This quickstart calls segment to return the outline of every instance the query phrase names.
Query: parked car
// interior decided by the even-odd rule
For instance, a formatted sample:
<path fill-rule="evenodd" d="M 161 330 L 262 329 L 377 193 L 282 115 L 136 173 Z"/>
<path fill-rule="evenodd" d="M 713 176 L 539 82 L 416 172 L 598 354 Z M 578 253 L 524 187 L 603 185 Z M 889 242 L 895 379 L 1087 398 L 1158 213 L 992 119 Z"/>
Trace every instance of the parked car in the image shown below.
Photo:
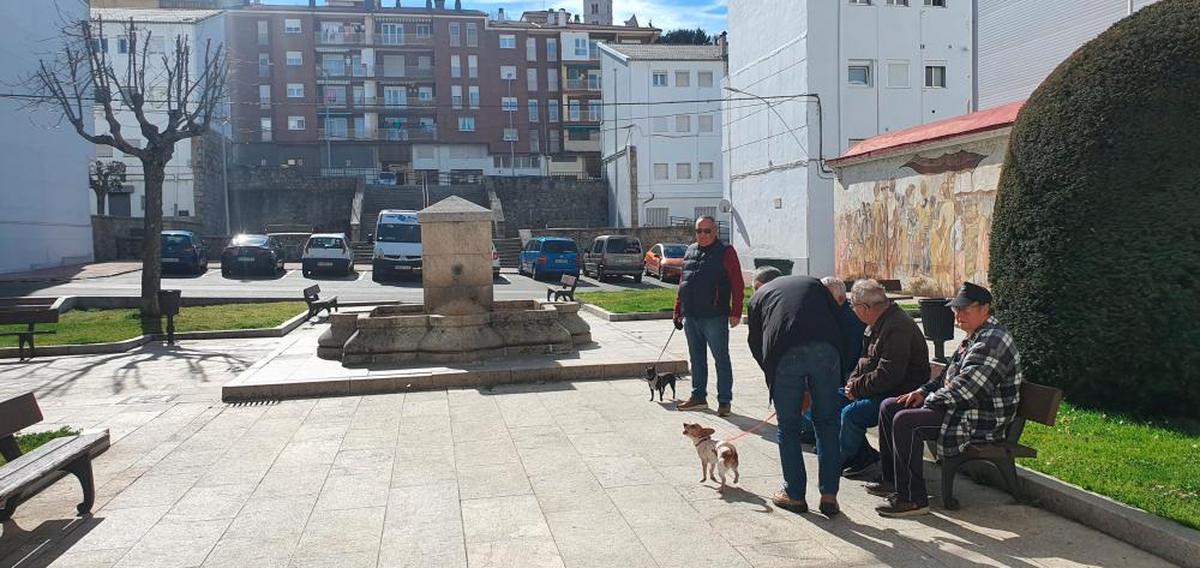
<path fill-rule="evenodd" d="M 492 266 L 493 280 L 499 277 L 501 269 L 501 258 L 493 242 L 491 245 Z"/>
<path fill-rule="evenodd" d="M 342 233 L 318 233 L 310 236 L 306 242 L 301 260 L 303 276 L 308 277 L 319 272 L 330 272 L 345 276 L 350 275 L 353 269 L 353 254 L 346 236 Z"/>
<path fill-rule="evenodd" d="M 643 262 L 643 252 L 640 241 L 635 238 L 619 235 L 602 235 L 594 239 L 584 255 L 583 264 L 583 274 L 594 276 L 598 281 L 614 276 L 632 276 L 635 282 L 641 283 L 644 269 Z"/>
<path fill-rule="evenodd" d="M 376 282 L 397 279 L 403 276 L 413 276 L 422 269 L 422 250 L 421 229 L 416 210 L 400 210 L 384 209 L 379 212 L 373 236 L 372 279 Z"/>
<path fill-rule="evenodd" d="M 573 239 L 558 237 L 535 237 L 527 242 L 521 252 L 518 270 L 520 274 L 530 276 L 536 280 L 568 274 L 578 277 L 580 256 L 578 252 L 578 247 Z"/>
<path fill-rule="evenodd" d="M 282 245 L 275 239 L 266 235 L 254 234 L 241 234 L 234 237 L 229 244 L 223 251 L 221 257 L 221 267 L 222 275 L 226 277 L 236 274 L 245 274 L 254 273 L 274 275 L 284 270 L 284 253 Z"/>
<path fill-rule="evenodd" d="M 644 273 L 655 277 L 663 281 L 671 280 L 678 282 L 682 273 L 683 259 L 687 249 L 687 245 L 674 243 L 657 243 L 646 254 L 644 260 Z"/>
<path fill-rule="evenodd" d="M 163 272 L 181 270 L 196 274 L 202 274 L 208 270 L 208 253 L 203 241 L 191 231 L 173 230 L 171 231 L 162 231 L 160 236 L 161 244 L 161 266 Z"/>

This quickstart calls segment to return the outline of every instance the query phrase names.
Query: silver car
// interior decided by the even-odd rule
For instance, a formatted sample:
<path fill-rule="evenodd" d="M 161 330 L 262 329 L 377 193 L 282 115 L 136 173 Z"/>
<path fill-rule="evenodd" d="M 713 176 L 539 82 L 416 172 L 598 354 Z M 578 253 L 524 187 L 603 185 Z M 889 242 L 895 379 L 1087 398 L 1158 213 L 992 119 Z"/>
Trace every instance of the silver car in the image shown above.
<path fill-rule="evenodd" d="M 640 283 L 643 275 L 643 251 L 639 239 L 621 235 L 603 235 L 594 239 L 584 254 L 583 271 L 585 275 L 594 276 L 598 281 L 614 276 L 632 276 L 635 282 Z"/>

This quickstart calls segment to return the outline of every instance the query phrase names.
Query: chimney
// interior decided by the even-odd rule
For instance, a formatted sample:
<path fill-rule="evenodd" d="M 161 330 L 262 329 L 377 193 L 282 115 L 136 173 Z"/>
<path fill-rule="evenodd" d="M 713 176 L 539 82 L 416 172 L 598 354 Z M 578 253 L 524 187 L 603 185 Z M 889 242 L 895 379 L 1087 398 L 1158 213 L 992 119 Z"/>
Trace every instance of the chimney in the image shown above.
<path fill-rule="evenodd" d="M 316 6 L 316 0 L 309 0 L 308 4 L 310 8 L 315 8 Z"/>
<path fill-rule="evenodd" d="M 501 22 L 506 21 L 505 11 L 506 10 L 502 7 L 498 9 L 498 13 L 497 20 Z"/>
<path fill-rule="evenodd" d="M 455 0 L 455 2 L 454 7 L 455 11 L 461 11 L 462 9 L 461 0 Z"/>
<path fill-rule="evenodd" d="M 435 8 L 438 10 L 444 10 L 445 8 L 445 0 L 435 0 Z"/>
<path fill-rule="evenodd" d="M 564 8 L 560 8 L 558 15 L 558 20 L 557 24 L 561 27 L 566 27 L 569 21 L 569 16 L 566 12 Z"/>
<path fill-rule="evenodd" d="M 432 0 L 426 0 L 426 8 L 427 10 L 431 10 L 433 9 L 433 5 Z"/>

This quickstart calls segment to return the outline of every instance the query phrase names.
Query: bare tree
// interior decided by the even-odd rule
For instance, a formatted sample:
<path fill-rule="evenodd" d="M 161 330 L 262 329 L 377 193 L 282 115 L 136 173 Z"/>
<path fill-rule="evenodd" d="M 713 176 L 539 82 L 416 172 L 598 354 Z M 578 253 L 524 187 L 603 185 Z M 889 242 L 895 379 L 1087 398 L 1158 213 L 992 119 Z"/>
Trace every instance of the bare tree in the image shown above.
<path fill-rule="evenodd" d="M 97 201 L 97 214 L 105 215 L 106 211 L 105 202 L 108 194 L 121 189 L 126 180 L 126 166 L 123 162 L 117 161 L 104 162 L 100 160 L 95 160 L 89 163 L 89 185 L 95 194 Z"/>
<path fill-rule="evenodd" d="M 141 161 L 145 188 L 144 236 L 142 253 L 141 312 L 144 326 L 158 330 L 160 314 L 158 299 L 161 270 L 162 190 L 166 166 L 172 157 L 176 142 L 205 134 L 224 107 L 226 92 L 227 56 L 223 46 L 205 42 L 202 60 L 198 52 L 195 73 L 192 64 L 193 52 L 188 36 L 176 36 L 173 49 L 162 49 L 160 69 L 150 67 L 152 32 L 139 30 L 132 19 L 123 25 L 125 54 L 110 59 L 103 21 L 90 19 L 64 25 L 62 50 L 53 59 L 41 61 L 30 81 L 42 93 L 33 101 L 56 108 L 80 136 L 94 144 L 110 146 Z M 135 134 L 145 144 L 136 147 L 126 135 L 119 119 L 122 113 L 131 113 L 137 123 Z"/>

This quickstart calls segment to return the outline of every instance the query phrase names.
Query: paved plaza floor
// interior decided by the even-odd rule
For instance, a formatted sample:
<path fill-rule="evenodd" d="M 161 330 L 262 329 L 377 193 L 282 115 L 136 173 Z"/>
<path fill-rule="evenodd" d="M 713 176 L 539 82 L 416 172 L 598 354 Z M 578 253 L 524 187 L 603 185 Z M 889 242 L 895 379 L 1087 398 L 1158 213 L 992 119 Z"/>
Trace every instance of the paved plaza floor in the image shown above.
<path fill-rule="evenodd" d="M 696 450 L 681 434 L 683 420 L 702 422 L 727 437 L 754 427 L 770 412 L 761 374 L 746 350 L 744 327 L 734 330 L 735 414 L 725 420 L 710 412 L 679 413 L 670 405 L 650 401 L 642 380 L 589 381 L 233 405 L 220 403 L 220 387 L 277 347 L 279 339 L 189 342 L 176 349 L 153 345 L 125 354 L 0 362 L 0 398 L 33 389 L 42 403 L 47 427 L 111 428 L 114 445 L 95 461 L 98 495 L 93 518 L 73 518 L 79 485 L 69 477 L 22 506 L 0 535 L 0 566 L 162 567 L 407 566 L 583 567 L 986 566 L 1168 566 L 1164 561 L 1098 532 L 1033 507 L 1017 505 L 1001 492 L 960 481 L 961 511 L 944 511 L 935 497 L 933 515 L 907 520 L 880 519 L 861 482 L 843 481 L 840 499 L 844 513 L 830 520 L 816 513 L 799 515 L 774 508 L 766 498 L 780 485 L 779 461 L 771 424 L 738 440 L 742 478 L 736 489 L 718 494 L 713 483 L 700 484 Z M 661 346 L 671 328 L 668 321 L 602 324 L 631 339 Z M 677 335 L 669 351 L 685 358 L 686 343 Z M 810 476 L 815 473 L 815 456 L 807 455 Z M 809 503 L 817 503 L 816 487 L 809 488 Z"/>

